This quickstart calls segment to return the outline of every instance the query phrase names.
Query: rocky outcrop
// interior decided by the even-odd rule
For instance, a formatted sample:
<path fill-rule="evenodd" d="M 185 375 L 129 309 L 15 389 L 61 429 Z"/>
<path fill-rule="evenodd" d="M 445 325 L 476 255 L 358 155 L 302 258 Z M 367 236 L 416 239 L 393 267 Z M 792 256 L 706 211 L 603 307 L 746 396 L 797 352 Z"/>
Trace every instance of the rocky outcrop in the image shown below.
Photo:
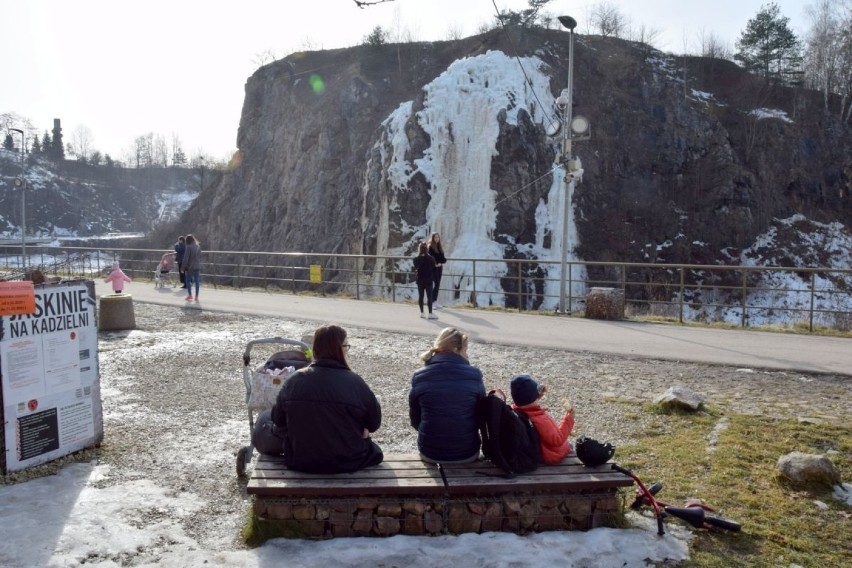
<path fill-rule="evenodd" d="M 202 194 L 184 218 L 210 249 L 226 249 L 412 255 L 416 242 L 432 231 L 442 232 L 450 257 L 559 259 L 561 252 L 562 200 L 567 192 L 557 158 L 558 140 L 547 135 L 557 113 L 553 103 L 567 79 L 567 34 L 553 30 L 504 33 L 499 30 L 460 41 L 376 46 L 296 54 L 263 67 L 248 79 L 235 159 L 229 174 Z M 824 110 L 818 93 L 766 84 L 728 62 L 670 56 L 635 43 L 609 38 L 579 36 L 575 45 L 575 110 L 591 120 L 592 140 L 574 143 L 585 173 L 573 193 L 569 245 L 572 253 L 585 260 L 702 263 L 730 263 L 777 219 L 797 213 L 822 222 L 836 221 L 848 226 L 852 217 L 852 132 Z M 502 303 L 500 288 L 484 291 L 492 303 Z M 510 268 L 496 264 L 492 275 L 509 277 Z M 453 285 L 463 291 L 467 275 Z"/>

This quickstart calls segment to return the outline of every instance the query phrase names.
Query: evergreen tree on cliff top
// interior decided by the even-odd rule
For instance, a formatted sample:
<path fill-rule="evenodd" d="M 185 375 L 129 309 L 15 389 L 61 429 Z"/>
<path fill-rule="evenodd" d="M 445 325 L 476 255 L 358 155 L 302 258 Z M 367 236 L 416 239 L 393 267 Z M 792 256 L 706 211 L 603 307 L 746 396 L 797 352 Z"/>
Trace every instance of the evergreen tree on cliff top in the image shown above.
<path fill-rule="evenodd" d="M 773 3 L 763 6 L 756 16 L 749 21 L 736 44 L 738 51 L 733 57 L 748 70 L 768 78 L 773 77 L 782 77 L 799 69 L 801 64 L 801 53 L 799 40 L 788 26 L 789 18 L 783 17 L 777 4 Z"/>

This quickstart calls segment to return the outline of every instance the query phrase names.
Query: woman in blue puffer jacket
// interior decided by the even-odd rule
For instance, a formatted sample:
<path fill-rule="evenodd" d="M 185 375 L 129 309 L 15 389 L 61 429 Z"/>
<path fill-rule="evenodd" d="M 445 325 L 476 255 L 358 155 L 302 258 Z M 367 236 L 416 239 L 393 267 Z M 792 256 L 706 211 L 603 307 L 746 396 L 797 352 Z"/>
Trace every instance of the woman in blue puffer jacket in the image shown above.
<path fill-rule="evenodd" d="M 485 388 L 481 371 L 470 364 L 467 358 L 468 336 L 455 328 L 445 328 L 440 332 L 431 349 L 420 356 L 426 365 L 413 374 L 409 394 L 409 414 L 412 427 L 418 430 L 418 448 L 423 461 L 446 463 L 464 463 L 474 461 L 479 457 L 480 439 L 477 427 L 476 414 L 477 401 L 485 395 Z"/>

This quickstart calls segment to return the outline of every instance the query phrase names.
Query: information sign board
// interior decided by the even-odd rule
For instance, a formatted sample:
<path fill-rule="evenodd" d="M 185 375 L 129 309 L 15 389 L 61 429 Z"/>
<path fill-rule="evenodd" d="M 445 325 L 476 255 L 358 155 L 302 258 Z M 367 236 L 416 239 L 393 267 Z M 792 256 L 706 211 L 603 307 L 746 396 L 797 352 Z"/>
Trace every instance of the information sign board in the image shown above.
<path fill-rule="evenodd" d="M 103 416 L 99 382 L 96 307 L 94 282 L 89 281 L 35 286 L 34 291 L 34 310 L 30 313 L 0 316 L 0 401 L 3 428 L 1 466 L 3 473 L 25 469 L 100 443 L 103 437 Z"/>

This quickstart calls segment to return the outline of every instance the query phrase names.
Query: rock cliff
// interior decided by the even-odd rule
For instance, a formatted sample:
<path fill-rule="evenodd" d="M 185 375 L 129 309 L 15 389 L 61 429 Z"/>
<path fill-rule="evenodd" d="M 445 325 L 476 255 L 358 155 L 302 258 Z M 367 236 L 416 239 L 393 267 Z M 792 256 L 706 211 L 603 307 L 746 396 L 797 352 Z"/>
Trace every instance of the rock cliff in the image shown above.
<path fill-rule="evenodd" d="M 495 32 L 456 41 L 375 46 L 295 54 L 259 69 L 248 79 L 235 156 L 229 174 L 203 192 L 183 218 L 209 249 L 412 255 L 417 242 L 435 230 L 443 235 L 449 257 L 560 259 L 563 199 L 568 191 L 557 156 L 559 134 L 553 135 L 559 114 L 554 101 L 567 82 L 568 33 L 546 30 Z M 817 222 L 852 222 L 852 129 L 824 110 L 818 93 L 767 84 L 729 62 L 696 58 L 676 58 L 636 43 L 610 38 L 577 36 L 574 57 L 574 111 L 592 122 L 592 140 L 573 143 L 585 173 L 571 195 L 570 254 L 584 260 L 687 263 L 737 263 L 741 252 L 777 221 L 798 214 Z M 507 275 L 510 269 L 495 262 L 494 275 Z"/>

